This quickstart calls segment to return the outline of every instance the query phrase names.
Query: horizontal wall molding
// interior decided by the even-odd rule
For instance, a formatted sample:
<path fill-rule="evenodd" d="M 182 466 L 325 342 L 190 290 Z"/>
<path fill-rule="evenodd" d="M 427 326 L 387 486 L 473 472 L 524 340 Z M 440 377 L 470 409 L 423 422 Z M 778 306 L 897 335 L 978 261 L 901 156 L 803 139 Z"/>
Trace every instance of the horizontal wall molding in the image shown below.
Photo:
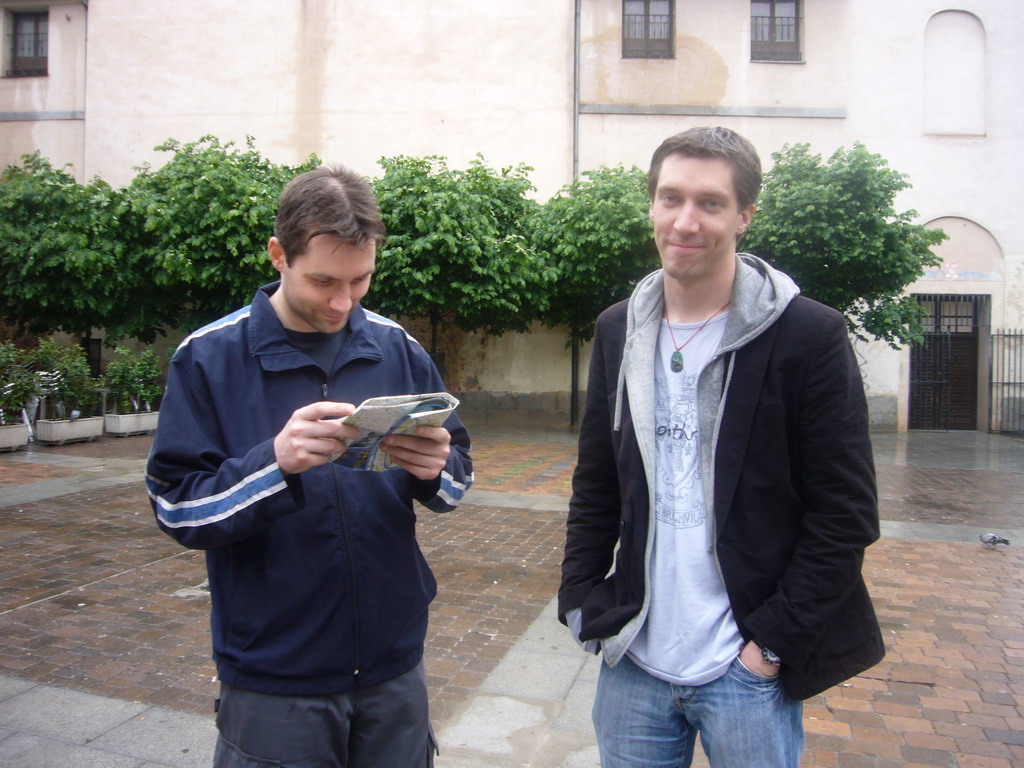
<path fill-rule="evenodd" d="M 624 115 L 703 116 L 826 119 L 845 119 L 847 112 L 842 108 L 730 106 L 684 105 L 645 105 L 591 104 L 584 103 L 579 105 L 581 114 Z M 0 112 L 0 122 L 71 120 L 85 120 L 85 111 L 43 111 L 39 112 Z"/>
<path fill-rule="evenodd" d="M 38 111 L 36 112 L 0 112 L 0 122 L 38 121 L 73 120 L 85 120 L 85 111 Z"/>
<path fill-rule="evenodd" d="M 579 108 L 580 114 L 617 115 L 705 116 L 776 118 L 830 119 L 845 119 L 846 113 L 844 108 L 731 106 L 677 105 L 594 104 L 580 103 Z"/>

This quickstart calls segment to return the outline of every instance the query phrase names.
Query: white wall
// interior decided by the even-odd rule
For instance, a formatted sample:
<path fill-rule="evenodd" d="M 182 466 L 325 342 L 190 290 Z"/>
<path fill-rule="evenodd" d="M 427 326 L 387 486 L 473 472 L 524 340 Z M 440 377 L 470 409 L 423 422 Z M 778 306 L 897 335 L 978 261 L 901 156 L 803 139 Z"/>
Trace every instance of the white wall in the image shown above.
<path fill-rule="evenodd" d="M 251 0 L 242 7 L 229 0 L 91 0 L 90 21 L 88 171 L 120 184 L 131 178 L 133 164 L 165 161 L 151 148 L 170 136 L 187 142 L 207 133 L 242 143 L 247 133 L 255 137 L 258 149 L 277 163 L 298 163 L 312 152 L 329 161 L 345 163 L 370 176 L 381 174 L 377 159 L 398 154 L 447 156 L 452 166 L 465 166 L 479 151 L 493 167 L 526 162 L 536 166 L 535 183 L 546 196 L 563 184 L 569 172 L 567 148 L 571 139 L 572 5 L 531 0 L 368 3 L 351 0 Z"/>

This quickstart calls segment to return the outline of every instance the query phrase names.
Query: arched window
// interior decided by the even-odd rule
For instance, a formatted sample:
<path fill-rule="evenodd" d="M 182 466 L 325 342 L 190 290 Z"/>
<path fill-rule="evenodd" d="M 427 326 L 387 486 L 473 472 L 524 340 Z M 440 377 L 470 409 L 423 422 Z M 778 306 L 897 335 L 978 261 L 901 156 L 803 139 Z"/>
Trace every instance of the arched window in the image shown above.
<path fill-rule="evenodd" d="M 972 14 L 960 11 L 944 11 L 934 15 L 927 24 L 925 36 L 924 85 L 924 133 L 931 134 L 980 136 L 986 133 L 986 33 L 980 19 Z"/>

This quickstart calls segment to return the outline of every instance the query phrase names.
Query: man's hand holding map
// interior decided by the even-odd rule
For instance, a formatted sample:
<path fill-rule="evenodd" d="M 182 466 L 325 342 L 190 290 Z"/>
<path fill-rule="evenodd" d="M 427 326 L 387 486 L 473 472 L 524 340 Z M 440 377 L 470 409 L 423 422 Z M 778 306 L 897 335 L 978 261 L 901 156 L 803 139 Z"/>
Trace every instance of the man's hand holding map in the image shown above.
<path fill-rule="evenodd" d="M 447 392 L 425 394 L 377 397 L 368 399 L 361 403 L 352 414 L 342 419 L 343 423 L 355 426 L 360 430 L 360 437 L 349 442 L 345 450 L 333 458 L 334 463 L 351 469 L 382 472 L 388 470 L 398 468 L 380 448 L 381 441 L 389 434 L 414 434 L 418 425 L 441 426 L 458 405 L 459 401 Z"/>

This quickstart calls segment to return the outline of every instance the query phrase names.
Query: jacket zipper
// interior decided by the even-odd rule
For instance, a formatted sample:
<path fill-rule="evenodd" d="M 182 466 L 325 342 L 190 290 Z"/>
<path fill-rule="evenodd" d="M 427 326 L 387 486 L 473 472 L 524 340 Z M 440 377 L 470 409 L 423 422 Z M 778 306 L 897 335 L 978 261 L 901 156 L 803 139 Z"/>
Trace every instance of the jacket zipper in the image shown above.
<path fill-rule="evenodd" d="M 339 516 L 345 541 L 345 548 L 348 558 L 352 596 L 353 613 L 352 617 L 353 631 L 353 680 L 355 687 L 359 688 L 360 663 L 359 652 L 360 632 L 358 587 L 356 579 L 357 574 L 348 523 L 343 498 L 339 476 L 340 469 L 333 468 L 333 472 Z M 328 400 L 328 386 L 325 373 L 325 379 L 321 384 L 322 400 Z"/>
<path fill-rule="evenodd" d="M 353 612 L 352 611 L 353 643 L 352 655 L 353 661 L 353 678 L 355 687 L 359 688 L 360 662 L 359 652 L 360 634 L 359 609 L 359 593 L 357 581 L 357 573 L 354 561 L 354 556 L 347 517 L 345 511 L 338 474 L 341 470 L 335 469 L 334 474 L 339 516 L 345 541 L 345 550 L 347 555 L 350 577 Z"/>

